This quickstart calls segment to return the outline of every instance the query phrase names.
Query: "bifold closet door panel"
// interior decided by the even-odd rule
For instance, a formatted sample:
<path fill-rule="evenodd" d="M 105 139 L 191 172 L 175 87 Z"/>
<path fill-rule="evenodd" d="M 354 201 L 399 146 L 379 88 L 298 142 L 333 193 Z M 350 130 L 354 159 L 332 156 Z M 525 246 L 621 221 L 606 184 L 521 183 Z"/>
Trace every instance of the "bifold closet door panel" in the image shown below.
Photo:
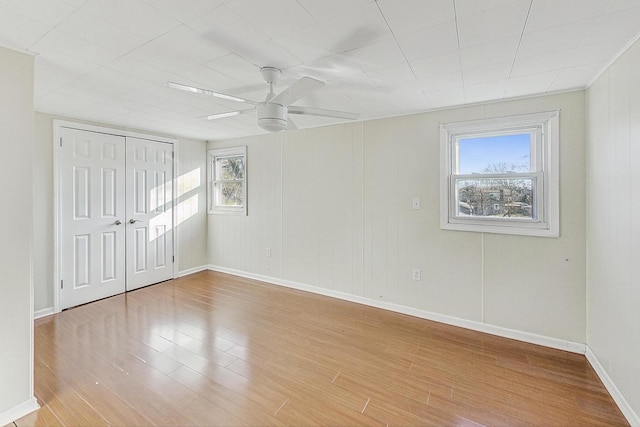
<path fill-rule="evenodd" d="M 127 173 L 126 212 L 127 270 L 126 289 L 131 290 L 173 278 L 173 263 L 174 259 L 173 246 L 173 144 L 136 138 L 127 138 Z"/>
<path fill-rule="evenodd" d="M 59 178 L 59 249 L 60 265 L 61 309 L 67 308 L 121 293 L 125 291 L 125 137 L 68 128 L 62 128 L 60 145 Z"/>

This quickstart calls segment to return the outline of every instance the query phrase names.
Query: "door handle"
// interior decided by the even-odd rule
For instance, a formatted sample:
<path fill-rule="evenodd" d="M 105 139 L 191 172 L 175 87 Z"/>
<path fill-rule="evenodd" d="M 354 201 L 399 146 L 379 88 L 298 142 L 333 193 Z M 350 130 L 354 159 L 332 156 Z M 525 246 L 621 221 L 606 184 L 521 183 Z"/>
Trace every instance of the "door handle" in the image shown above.
<path fill-rule="evenodd" d="M 116 220 L 114 223 L 114 225 L 118 225 L 117 226 L 122 224 L 122 223 L 120 220 Z"/>
<path fill-rule="evenodd" d="M 130 225 L 131 224 L 136 224 L 134 223 L 139 222 L 139 220 L 133 219 L 133 218 L 129 220 Z"/>

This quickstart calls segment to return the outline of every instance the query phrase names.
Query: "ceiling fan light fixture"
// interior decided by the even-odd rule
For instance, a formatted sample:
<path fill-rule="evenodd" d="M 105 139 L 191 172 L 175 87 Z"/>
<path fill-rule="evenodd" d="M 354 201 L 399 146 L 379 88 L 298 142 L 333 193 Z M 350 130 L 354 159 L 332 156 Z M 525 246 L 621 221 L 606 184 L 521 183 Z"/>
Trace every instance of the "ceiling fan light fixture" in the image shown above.
<path fill-rule="evenodd" d="M 247 100 L 233 96 L 210 91 L 209 91 L 208 95 L 222 99 L 230 100 L 230 101 L 246 103 L 248 101 Z"/>
<path fill-rule="evenodd" d="M 281 70 L 274 67 L 267 66 L 260 69 L 262 77 L 269 86 L 269 91 L 263 102 L 259 102 L 209 90 L 173 82 L 166 82 L 165 86 L 174 89 L 242 103 L 249 103 L 255 107 L 209 115 L 202 118 L 209 120 L 231 117 L 256 111 L 257 121 L 260 128 L 268 132 L 280 132 L 289 129 L 295 130 L 299 128 L 289 118 L 289 114 L 307 115 L 350 120 L 358 119 L 359 114 L 332 110 L 291 105 L 307 94 L 324 86 L 325 82 L 309 77 L 302 77 L 278 94 L 274 93 L 273 86 L 281 79 Z"/>
<path fill-rule="evenodd" d="M 258 119 L 258 125 L 263 129 L 269 132 L 279 132 L 287 130 L 287 122 L 280 119 L 267 118 Z"/>
<path fill-rule="evenodd" d="M 168 82 L 163 85 L 165 86 L 172 89 L 182 90 L 183 91 L 195 93 L 202 93 L 203 91 L 201 89 L 181 84 L 173 82 Z"/>
<path fill-rule="evenodd" d="M 269 132 L 278 132 L 287 130 L 287 108 L 282 105 L 274 103 L 266 102 L 262 103 L 258 103 L 256 106 L 258 121 L 258 125 L 263 129 Z"/>
<path fill-rule="evenodd" d="M 240 112 L 238 111 L 234 111 L 230 112 L 215 114 L 202 117 L 207 120 L 211 120 L 236 116 L 240 114 Z"/>
<path fill-rule="evenodd" d="M 198 88 L 173 82 L 168 82 L 163 85 L 169 88 L 194 93 L 201 94 L 231 101 L 245 103 L 254 103 L 248 100 L 230 95 L 220 93 L 203 89 Z"/>

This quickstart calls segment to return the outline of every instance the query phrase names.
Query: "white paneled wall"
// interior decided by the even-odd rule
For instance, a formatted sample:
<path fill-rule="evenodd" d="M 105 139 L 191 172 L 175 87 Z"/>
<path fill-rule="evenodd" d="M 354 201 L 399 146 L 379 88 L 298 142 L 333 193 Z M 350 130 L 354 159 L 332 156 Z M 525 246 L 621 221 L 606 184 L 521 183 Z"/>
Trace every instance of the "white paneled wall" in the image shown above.
<path fill-rule="evenodd" d="M 585 343 L 585 92 L 572 93 L 440 111 L 409 116 L 208 143 L 210 148 L 244 145 L 248 147 L 249 215 L 245 217 L 209 215 L 209 264 L 220 268 L 318 289 L 429 312 L 574 342 Z M 439 123 L 554 110 L 561 109 L 561 238 L 506 236 L 439 230 Z M 421 268 L 423 280 L 413 281 L 412 269 Z M 412 210 L 412 198 L 421 199 L 421 210 Z M 271 248 L 271 257 L 266 257 L 266 248 Z"/>
<path fill-rule="evenodd" d="M 363 224 L 362 188 L 363 182 L 362 123 L 319 128 L 311 132 L 293 132 L 286 135 L 283 141 L 282 170 L 282 276 L 293 281 L 351 294 L 362 295 Z"/>
<path fill-rule="evenodd" d="M 53 159 L 53 117 L 45 114 L 36 113 L 34 119 L 35 144 L 33 177 L 34 181 L 33 187 L 34 195 L 33 199 L 34 211 L 34 263 L 33 267 L 34 283 L 34 307 L 35 311 L 53 308 L 54 300 L 54 257 L 53 248 L 54 232 L 53 209 L 54 204 Z"/>
<path fill-rule="evenodd" d="M 2 203 L 0 218 L 0 314 L 0 425 L 5 425 L 37 408 L 37 403 L 33 395 L 33 325 L 32 321 L 33 299 L 32 274 L 33 244 L 33 188 L 32 166 L 34 149 L 33 136 L 33 57 L 28 55 L 0 47 L 0 137 L 0 146 L 2 153 L 0 160 L 0 196 Z"/>
<path fill-rule="evenodd" d="M 559 329 L 564 329 L 574 341 L 585 343 L 585 298 L 586 264 L 585 245 L 586 219 L 585 215 L 586 203 L 585 172 L 586 161 L 585 96 L 584 92 L 544 97 L 519 102 L 487 104 L 483 108 L 485 115 L 524 114 L 533 110 L 542 111 L 560 110 L 560 239 L 544 238 L 530 239 L 523 237 L 489 234 L 484 235 L 484 274 L 485 322 L 518 330 L 529 330 L 533 324 L 538 334 L 556 337 Z"/>
<path fill-rule="evenodd" d="M 179 272 L 184 272 L 201 267 L 206 264 L 207 238 L 205 231 L 207 226 L 206 219 L 206 144 L 201 141 L 179 139 L 177 146 L 177 171 L 175 175 L 177 180 L 177 247 L 177 259 Z"/>
<path fill-rule="evenodd" d="M 282 181 L 282 142 L 280 134 L 270 134 L 259 137 L 254 137 L 243 140 L 243 144 L 252 146 L 247 162 L 247 179 L 248 207 L 249 211 L 263 212 L 261 215 L 238 216 L 234 215 L 209 215 L 208 228 L 209 258 L 217 260 L 228 268 L 245 271 L 251 271 L 270 276 L 279 277 L 282 271 L 282 195 L 280 190 Z M 266 248 L 272 248 L 272 257 L 266 257 Z M 226 146 L 220 143 L 220 147 Z"/>
<path fill-rule="evenodd" d="M 638 188 L 640 181 L 640 56 L 640 45 L 637 41 L 606 72 L 601 75 L 588 91 L 588 202 L 588 226 L 587 343 L 608 375 L 613 381 L 635 413 L 635 418 L 627 418 L 640 425 L 640 198 Z"/>
<path fill-rule="evenodd" d="M 365 122 L 364 139 L 365 187 L 364 191 L 365 245 L 365 296 L 377 300 L 387 300 L 398 304 L 475 321 L 482 321 L 482 259 L 481 234 L 440 231 L 439 182 L 439 114 L 424 114 L 383 120 Z M 419 282 L 412 279 L 413 268 L 421 268 L 422 277 Z M 412 210 L 412 199 L 418 197 L 421 202 L 421 210 Z"/>

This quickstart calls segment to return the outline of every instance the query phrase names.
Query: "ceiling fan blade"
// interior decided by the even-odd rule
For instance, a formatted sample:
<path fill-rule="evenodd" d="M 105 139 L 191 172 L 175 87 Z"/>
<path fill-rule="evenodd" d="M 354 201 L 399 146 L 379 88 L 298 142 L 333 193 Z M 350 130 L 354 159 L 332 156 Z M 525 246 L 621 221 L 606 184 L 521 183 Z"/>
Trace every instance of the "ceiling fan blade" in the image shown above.
<path fill-rule="evenodd" d="M 288 113 L 290 114 L 309 115 L 327 117 L 338 118 L 343 119 L 354 120 L 358 119 L 359 115 L 358 113 L 344 112 L 340 111 L 323 109 L 306 107 L 292 106 L 288 106 Z"/>
<path fill-rule="evenodd" d="M 173 82 L 168 82 L 164 85 L 170 88 L 184 91 L 188 92 L 201 94 L 227 100 L 255 105 L 257 104 L 257 102 L 250 100 L 209 90 L 181 84 Z"/>
<path fill-rule="evenodd" d="M 298 128 L 294 121 L 290 118 L 292 117 L 288 117 L 287 120 L 287 129 L 290 130 L 298 130 Z"/>
<path fill-rule="evenodd" d="M 236 116 L 238 115 L 250 113 L 255 111 L 255 109 L 247 109 L 243 110 L 240 110 L 221 113 L 214 114 L 202 117 L 204 119 L 208 120 L 212 120 L 230 117 Z"/>
<path fill-rule="evenodd" d="M 303 77 L 268 102 L 280 104 L 284 106 L 288 106 L 301 98 L 310 92 L 324 86 L 324 82 L 308 77 Z"/>

